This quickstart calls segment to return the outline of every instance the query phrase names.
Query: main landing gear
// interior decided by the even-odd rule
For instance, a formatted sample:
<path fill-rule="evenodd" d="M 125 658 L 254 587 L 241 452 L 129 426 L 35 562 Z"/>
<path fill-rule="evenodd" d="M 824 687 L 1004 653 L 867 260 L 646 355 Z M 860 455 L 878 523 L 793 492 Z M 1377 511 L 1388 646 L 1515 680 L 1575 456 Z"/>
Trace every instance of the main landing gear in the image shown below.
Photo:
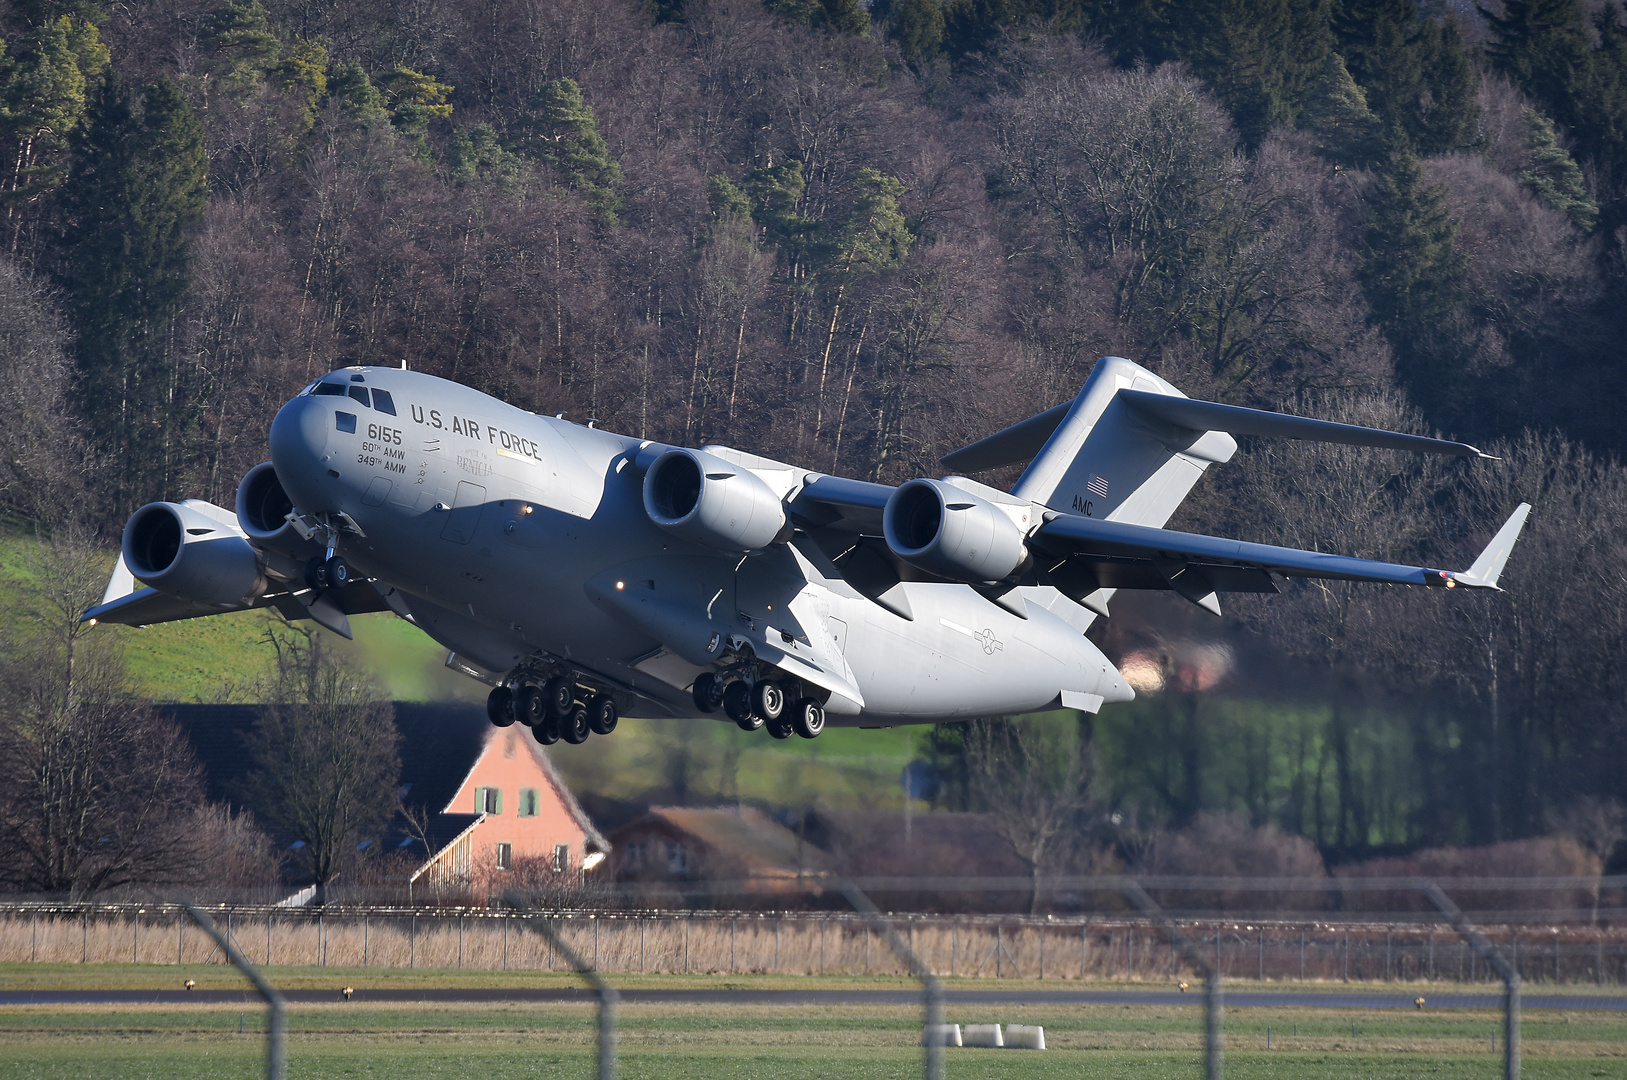
<path fill-rule="evenodd" d="M 610 735 L 619 722 L 618 710 L 611 695 L 578 686 L 574 681 L 562 676 L 555 676 L 540 684 L 533 681 L 523 681 L 515 688 L 506 683 L 493 689 L 487 699 L 488 718 L 498 727 L 507 727 L 518 721 L 531 729 L 533 735 L 541 745 L 552 745 L 562 739 L 569 744 L 583 744 L 591 734 Z"/>
<path fill-rule="evenodd" d="M 692 689 L 693 700 L 698 710 L 709 714 L 721 708 L 742 730 L 754 731 L 764 727 L 774 739 L 787 739 L 794 733 L 808 739 L 818 737 L 825 725 L 825 714 L 821 703 L 813 697 L 789 697 L 796 684 L 769 679 L 748 680 L 737 678 L 726 682 L 715 672 L 704 672 L 696 679 Z"/>

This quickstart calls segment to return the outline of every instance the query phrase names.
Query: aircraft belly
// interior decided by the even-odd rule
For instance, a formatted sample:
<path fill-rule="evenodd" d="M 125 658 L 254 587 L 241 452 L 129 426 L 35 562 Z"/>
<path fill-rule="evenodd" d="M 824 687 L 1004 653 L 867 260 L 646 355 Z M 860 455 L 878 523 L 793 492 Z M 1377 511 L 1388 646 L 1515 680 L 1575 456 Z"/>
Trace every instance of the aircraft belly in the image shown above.
<path fill-rule="evenodd" d="M 1081 678 L 1068 670 L 1081 667 L 1095 650 L 1082 636 L 1043 610 L 1031 609 L 1030 619 L 1022 620 L 963 586 L 920 583 L 906 583 L 915 621 L 906 623 L 864 601 L 846 603 L 849 641 L 847 655 L 865 699 L 865 715 L 854 718 L 832 718 L 833 723 L 914 722 L 1027 712 L 1044 708 Z"/>

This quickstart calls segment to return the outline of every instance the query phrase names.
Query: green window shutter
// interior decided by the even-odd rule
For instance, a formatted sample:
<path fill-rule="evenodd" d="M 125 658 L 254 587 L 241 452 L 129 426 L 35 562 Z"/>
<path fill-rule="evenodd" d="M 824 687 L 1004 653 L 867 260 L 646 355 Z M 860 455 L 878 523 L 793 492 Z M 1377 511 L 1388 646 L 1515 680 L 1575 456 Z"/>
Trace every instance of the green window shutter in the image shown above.
<path fill-rule="evenodd" d="M 501 789 L 492 789 L 493 793 L 493 798 L 494 808 L 492 812 L 499 815 L 502 813 L 502 793 Z"/>
<path fill-rule="evenodd" d="M 484 812 L 486 804 L 486 787 L 477 787 L 475 791 L 475 799 L 474 812 L 478 814 Z"/>

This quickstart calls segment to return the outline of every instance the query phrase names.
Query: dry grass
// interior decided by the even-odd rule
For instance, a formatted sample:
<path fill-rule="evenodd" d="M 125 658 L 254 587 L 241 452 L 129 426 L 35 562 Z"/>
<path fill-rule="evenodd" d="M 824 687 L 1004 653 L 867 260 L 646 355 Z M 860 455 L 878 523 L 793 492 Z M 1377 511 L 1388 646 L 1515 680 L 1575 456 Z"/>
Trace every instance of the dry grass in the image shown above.
<path fill-rule="evenodd" d="M 878 934 L 859 919 L 805 915 L 571 916 L 551 921 L 569 946 L 600 971 L 631 974 L 904 976 L 907 968 Z M 533 972 L 570 970 L 547 939 L 522 920 L 486 914 L 383 916 L 343 912 L 318 917 L 303 913 L 271 916 L 216 913 L 218 922 L 252 963 L 271 966 Z M 895 923 L 901 939 L 937 973 L 954 977 L 1165 982 L 1187 971 L 1155 929 L 1130 924 L 1044 925 L 916 918 Z M 1337 928 L 1320 927 L 1302 937 L 1297 929 L 1274 928 L 1263 940 L 1255 927 L 1230 927 L 1219 940 L 1227 977 L 1279 981 L 1353 981 L 1427 980 L 1431 969 L 1438 980 L 1487 982 L 1484 964 L 1469 964 L 1466 949 L 1441 932 L 1430 946 L 1423 931 L 1350 930 Z M 171 910 L 138 914 L 0 914 L 0 962 L 174 965 L 225 963 L 225 958 L 207 934 Z M 1618 981 L 1622 942 L 1568 940 L 1526 931 L 1521 963 L 1528 981 L 1554 983 L 1553 948 L 1560 944 L 1562 982 L 1579 986 Z"/>

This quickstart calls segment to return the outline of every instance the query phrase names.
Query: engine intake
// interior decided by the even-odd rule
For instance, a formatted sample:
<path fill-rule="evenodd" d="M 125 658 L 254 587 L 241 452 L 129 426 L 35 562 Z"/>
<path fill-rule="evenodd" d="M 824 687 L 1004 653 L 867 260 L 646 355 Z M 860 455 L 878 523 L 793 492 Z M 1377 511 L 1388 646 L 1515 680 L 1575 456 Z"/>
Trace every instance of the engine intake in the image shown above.
<path fill-rule="evenodd" d="M 777 541 L 788 524 L 781 499 L 757 476 L 709 453 L 687 449 L 672 449 L 662 454 L 647 469 L 643 490 L 644 508 L 652 521 L 667 532 L 715 548 L 732 552 L 757 550 Z"/>
<path fill-rule="evenodd" d="M 181 503 L 155 502 L 139 508 L 127 522 L 121 539 L 124 562 L 136 578 L 158 590 L 187 599 L 218 606 L 234 605 L 256 597 L 265 587 L 257 553 L 235 523 L 230 523 L 231 511 L 189 499 Z"/>
<path fill-rule="evenodd" d="M 243 478 L 238 487 L 235 501 L 236 517 L 242 532 L 258 546 L 301 560 L 320 552 L 320 546 L 303 539 L 285 517 L 294 507 L 270 461 L 253 467 Z"/>
<path fill-rule="evenodd" d="M 990 502 L 939 480 L 915 479 L 900 485 L 889 498 L 883 512 L 883 531 L 890 550 L 900 558 L 943 577 L 966 582 L 994 582 L 1003 580 L 1020 568 L 1029 556 L 1021 529 L 1004 513 Z"/>

